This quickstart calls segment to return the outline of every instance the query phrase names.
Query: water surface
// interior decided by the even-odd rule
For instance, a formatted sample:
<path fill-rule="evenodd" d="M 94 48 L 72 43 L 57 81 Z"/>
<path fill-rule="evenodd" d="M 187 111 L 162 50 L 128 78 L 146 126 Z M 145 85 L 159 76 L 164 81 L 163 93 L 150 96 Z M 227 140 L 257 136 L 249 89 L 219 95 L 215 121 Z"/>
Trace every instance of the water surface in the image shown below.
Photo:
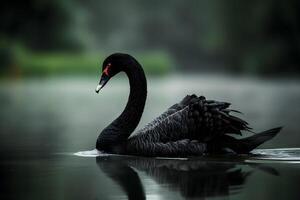
<path fill-rule="evenodd" d="M 161 159 L 117 156 L 102 156 L 95 158 L 73 156 L 75 152 L 94 148 L 96 139 L 100 131 L 116 117 L 120 114 L 126 103 L 128 93 L 127 80 L 122 78 L 111 81 L 97 96 L 94 91 L 98 78 L 66 78 L 32 79 L 13 81 L 1 81 L 0 86 L 0 184 L 0 199 L 169 199 L 299 199 L 300 164 L 296 161 L 299 156 L 298 150 L 270 150 L 253 152 L 260 154 L 259 158 L 251 159 L 243 157 L 236 158 L 228 157 L 193 158 L 185 159 Z M 247 79 L 239 79 L 231 77 L 203 76 L 180 76 L 176 75 L 160 79 L 156 78 L 149 78 L 147 103 L 140 128 L 171 105 L 179 101 L 187 94 L 195 93 L 204 95 L 208 98 L 232 102 L 234 109 L 238 109 L 245 113 L 242 117 L 250 123 L 254 129 L 259 131 L 277 126 L 284 125 L 283 132 L 271 141 L 261 146 L 261 148 L 299 148 L 300 140 L 297 121 L 300 117 L 300 83 L 296 81 L 286 81 Z M 287 156 L 296 162 L 286 161 Z"/>

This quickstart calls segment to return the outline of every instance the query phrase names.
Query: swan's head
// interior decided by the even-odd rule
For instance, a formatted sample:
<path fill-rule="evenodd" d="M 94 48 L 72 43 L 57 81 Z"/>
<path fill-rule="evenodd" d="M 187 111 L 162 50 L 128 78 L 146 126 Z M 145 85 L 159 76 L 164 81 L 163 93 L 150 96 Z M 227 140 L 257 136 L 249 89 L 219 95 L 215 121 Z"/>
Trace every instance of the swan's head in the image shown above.
<path fill-rule="evenodd" d="M 129 63 L 133 61 L 134 59 L 133 57 L 127 54 L 120 53 L 116 53 L 107 57 L 104 61 L 102 65 L 102 73 L 100 81 L 96 88 L 95 92 L 99 93 L 99 92 L 112 77 L 120 72 L 125 70 Z"/>

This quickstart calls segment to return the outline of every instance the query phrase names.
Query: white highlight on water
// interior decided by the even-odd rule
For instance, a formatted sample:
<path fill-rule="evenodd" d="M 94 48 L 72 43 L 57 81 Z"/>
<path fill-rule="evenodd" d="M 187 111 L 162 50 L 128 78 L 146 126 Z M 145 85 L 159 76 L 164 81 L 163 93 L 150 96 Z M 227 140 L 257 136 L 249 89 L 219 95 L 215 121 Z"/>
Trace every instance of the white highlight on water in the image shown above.
<path fill-rule="evenodd" d="M 101 152 L 96 149 L 92 149 L 94 150 L 85 151 L 81 151 L 74 153 L 74 155 L 82 157 L 96 157 L 101 155 Z"/>
<path fill-rule="evenodd" d="M 269 160 L 288 161 L 295 161 L 300 162 L 300 148 L 280 148 L 276 149 L 257 149 L 252 151 L 256 156 L 252 157 L 255 159 L 265 160 Z"/>

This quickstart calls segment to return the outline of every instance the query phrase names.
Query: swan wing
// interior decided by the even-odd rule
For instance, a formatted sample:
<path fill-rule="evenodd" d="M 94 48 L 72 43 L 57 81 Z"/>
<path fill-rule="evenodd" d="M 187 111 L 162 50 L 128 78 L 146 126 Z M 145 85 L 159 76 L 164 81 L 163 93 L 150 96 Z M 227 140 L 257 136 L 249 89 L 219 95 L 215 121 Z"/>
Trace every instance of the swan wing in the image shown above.
<path fill-rule="evenodd" d="M 163 113 L 158 117 L 156 118 L 145 126 L 145 127 L 138 131 L 137 134 L 142 132 L 146 132 L 148 130 L 153 129 L 157 126 L 163 121 L 170 116 L 175 113 L 183 109 L 190 104 L 197 101 L 197 96 L 195 95 L 187 95 L 187 96 L 183 98 L 180 102 L 175 104 L 170 107 Z"/>
<path fill-rule="evenodd" d="M 157 118 L 136 133 L 136 134 L 129 138 L 129 141 L 152 142 L 160 142 L 164 143 L 172 141 L 177 141 L 185 139 L 196 140 L 203 142 L 208 142 L 227 133 L 230 134 L 237 134 L 241 135 L 241 130 L 251 130 L 247 125 L 248 123 L 241 119 L 230 114 L 230 112 L 240 112 L 229 109 L 230 103 L 211 100 L 207 100 L 202 96 L 198 97 L 195 95 L 191 95 L 186 97 L 179 103 L 172 106 L 165 112 Z"/>

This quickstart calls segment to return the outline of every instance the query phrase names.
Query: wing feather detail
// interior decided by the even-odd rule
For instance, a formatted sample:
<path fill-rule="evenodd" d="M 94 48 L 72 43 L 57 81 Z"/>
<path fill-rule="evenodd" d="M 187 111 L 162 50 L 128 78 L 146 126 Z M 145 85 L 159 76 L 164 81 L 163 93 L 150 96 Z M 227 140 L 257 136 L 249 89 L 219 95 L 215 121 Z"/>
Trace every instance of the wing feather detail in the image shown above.
<path fill-rule="evenodd" d="M 213 100 L 206 100 L 206 98 L 202 96 L 198 97 L 195 95 L 188 95 L 180 102 L 172 106 L 165 112 L 142 129 L 138 131 L 132 136 L 128 138 L 128 142 L 129 146 L 141 147 L 145 151 L 147 144 L 149 149 L 151 149 L 149 145 L 151 143 L 159 149 L 165 147 L 171 148 L 172 144 L 176 144 L 183 147 L 182 142 L 176 143 L 173 142 L 185 140 L 196 141 L 200 143 L 207 143 L 226 134 L 236 134 L 241 135 L 243 131 L 250 131 L 251 128 L 249 127 L 247 122 L 237 117 L 230 114 L 230 112 L 240 113 L 238 111 L 229 109 L 230 103 L 226 102 L 221 102 Z"/>

